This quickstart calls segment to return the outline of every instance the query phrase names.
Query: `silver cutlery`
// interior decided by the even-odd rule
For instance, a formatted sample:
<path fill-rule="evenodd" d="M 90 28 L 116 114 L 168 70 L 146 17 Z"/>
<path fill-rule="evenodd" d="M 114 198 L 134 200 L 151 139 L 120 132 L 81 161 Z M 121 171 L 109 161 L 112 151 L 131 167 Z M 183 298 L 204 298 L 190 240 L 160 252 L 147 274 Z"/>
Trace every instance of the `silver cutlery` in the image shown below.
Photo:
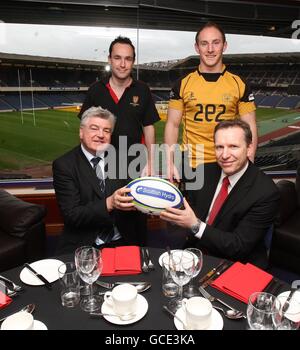
<path fill-rule="evenodd" d="M 166 311 L 175 318 L 182 324 L 184 329 L 186 328 L 185 323 L 181 318 L 180 318 L 166 306 L 164 304 L 163 309 Z"/>
<path fill-rule="evenodd" d="M 220 303 L 231 310 L 235 312 L 239 311 L 237 310 L 231 306 L 224 302 L 224 301 L 209 294 L 204 288 L 200 287 L 199 286 L 199 290 L 202 295 L 211 302 L 216 301 Z M 242 312 L 242 317 L 245 318 L 247 317 Z"/>
<path fill-rule="evenodd" d="M 17 291 L 12 290 L 9 288 L 7 286 L 4 282 L 0 280 L 0 290 L 3 289 L 3 291 L 7 296 L 12 297 L 17 295 Z"/>
<path fill-rule="evenodd" d="M 213 308 L 218 310 L 222 312 L 226 318 L 236 320 L 234 319 L 239 319 L 244 318 L 243 312 L 241 311 L 236 310 L 234 311 L 230 309 L 224 310 L 223 308 L 215 306 L 213 306 Z"/>
<path fill-rule="evenodd" d="M 106 316 L 111 317 L 116 317 L 123 321 L 125 321 L 130 320 L 136 316 L 136 314 L 135 313 L 131 313 L 124 315 L 113 314 L 109 313 L 96 312 L 92 312 L 91 311 L 90 316 L 95 317 L 102 317 Z"/>
<path fill-rule="evenodd" d="M 150 270 L 154 270 L 155 268 L 155 267 L 151 260 L 150 255 L 148 248 L 145 248 L 145 250 L 147 257 L 148 267 Z"/>
<path fill-rule="evenodd" d="M 125 282 L 117 282 L 113 283 L 105 282 L 97 280 L 96 283 L 98 285 L 102 287 L 107 289 L 111 289 L 118 285 L 126 283 L 134 285 L 138 291 L 140 293 L 145 291 L 151 287 L 151 283 L 149 282 L 129 282 L 131 281 Z"/>
<path fill-rule="evenodd" d="M 17 292 L 20 291 L 24 290 L 23 289 L 23 287 L 14 283 L 12 280 L 10 280 L 7 278 L 1 275 L 0 276 L 0 280 L 4 281 L 5 282 L 6 282 L 11 285 L 13 290 Z"/>
<path fill-rule="evenodd" d="M 30 264 L 26 263 L 25 262 L 24 267 L 25 267 L 34 275 L 42 282 L 43 282 L 46 288 L 50 290 L 52 289 L 52 285 L 43 275 L 38 273 L 38 272 L 34 270 Z"/>
<path fill-rule="evenodd" d="M 146 263 L 146 259 L 145 252 L 143 248 L 141 248 L 142 256 L 142 271 L 146 273 L 150 272 L 149 271 L 149 269 Z"/>
<path fill-rule="evenodd" d="M 296 288 L 292 288 L 287 298 L 282 307 L 282 312 L 286 312 L 289 307 L 290 303 L 290 301 L 298 289 Z"/>
<path fill-rule="evenodd" d="M 18 311 L 17 312 L 25 311 L 29 313 L 32 313 L 35 309 L 35 304 L 29 304 L 27 305 Z M 0 322 L 2 322 L 7 318 L 12 315 L 14 315 L 12 314 L 10 315 L 9 315 L 1 319 L 0 318 Z"/>

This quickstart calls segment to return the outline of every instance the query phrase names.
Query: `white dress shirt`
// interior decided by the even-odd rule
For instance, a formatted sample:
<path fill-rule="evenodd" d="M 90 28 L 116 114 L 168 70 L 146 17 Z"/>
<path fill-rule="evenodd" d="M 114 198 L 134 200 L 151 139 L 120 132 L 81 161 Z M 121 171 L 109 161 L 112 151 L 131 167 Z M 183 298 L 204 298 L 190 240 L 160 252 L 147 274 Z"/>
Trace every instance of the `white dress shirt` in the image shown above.
<path fill-rule="evenodd" d="M 86 150 L 82 144 L 81 143 L 81 147 L 82 151 L 88 160 L 92 168 L 94 168 L 94 164 L 90 161 L 96 156 Z M 103 175 L 105 174 L 104 171 L 104 152 L 103 152 L 99 154 L 97 152 L 97 157 L 99 157 L 101 158 L 98 164 L 100 167 Z M 114 235 L 112 239 L 112 242 L 121 238 L 121 236 L 116 226 L 114 225 L 113 224 L 114 230 Z M 105 242 L 101 240 L 101 239 L 98 235 L 95 241 L 95 243 L 98 245 L 104 244 Z M 103 181 L 105 181 L 104 178 Z"/>
<path fill-rule="evenodd" d="M 228 190 L 228 195 L 230 192 L 236 184 L 246 171 L 248 167 L 249 163 L 248 161 L 245 166 L 238 172 L 232 175 L 228 176 L 229 183 Z M 227 175 L 222 171 L 216 190 L 212 201 L 209 210 L 206 220 L 207 221 L 209 217 L 213 204 L 221 188 L 223 180 Z M 207 225 L 205 222 L 201 221 L 201 222 L 198 233 L 194 236 L 201 240 L 201 238 Z"/>

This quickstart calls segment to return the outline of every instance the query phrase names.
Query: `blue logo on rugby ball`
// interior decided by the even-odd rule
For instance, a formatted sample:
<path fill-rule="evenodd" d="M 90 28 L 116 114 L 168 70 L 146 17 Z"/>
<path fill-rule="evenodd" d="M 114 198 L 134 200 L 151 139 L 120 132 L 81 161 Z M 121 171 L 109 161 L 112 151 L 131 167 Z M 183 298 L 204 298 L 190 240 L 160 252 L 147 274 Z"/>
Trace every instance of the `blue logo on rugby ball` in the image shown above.
<path fill-rule="evenodd" d="M 136 191 L 139 195 L 140 194 L 152 197 L 160 198 L 168 201 L 173 202 L 175 201 L 176 197 L 173 193 L 167 191 L 156 189 L 152 187 L 144 186 L 137 186 Z"/>

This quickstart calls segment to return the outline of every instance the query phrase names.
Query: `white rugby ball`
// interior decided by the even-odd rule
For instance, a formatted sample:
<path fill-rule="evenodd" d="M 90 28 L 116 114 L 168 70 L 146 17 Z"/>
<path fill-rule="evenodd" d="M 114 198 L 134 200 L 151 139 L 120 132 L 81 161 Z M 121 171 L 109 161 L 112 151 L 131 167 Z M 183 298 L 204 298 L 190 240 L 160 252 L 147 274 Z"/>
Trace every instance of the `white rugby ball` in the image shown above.
<path fill-rule="evenodd" d="M 169 181 L 156 177 L 142 177 L 134 180 L 129 183 L 126 187 L 131 188 L 131 191 L 130 195 L 134 198 L 133 202 L 136 208 L 142 212 L 155 215 L 159 215 L 161 211 L 168 207 L 180 208 L 183 203 L 183 197 L 179 189 Z"/>

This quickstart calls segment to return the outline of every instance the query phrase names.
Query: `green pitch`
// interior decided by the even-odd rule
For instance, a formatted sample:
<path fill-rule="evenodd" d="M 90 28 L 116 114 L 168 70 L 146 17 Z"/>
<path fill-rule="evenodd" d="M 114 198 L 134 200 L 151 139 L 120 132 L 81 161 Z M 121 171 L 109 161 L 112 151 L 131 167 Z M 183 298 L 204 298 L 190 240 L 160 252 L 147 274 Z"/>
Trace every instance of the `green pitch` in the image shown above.
<path fill-rule="evenodd" d="M 29 114 L 24 114 L 23 119 L 23 125 L 21 119 L 21 113 L 17 112 L 4 113 L 0 113 L 0 169 L 20 169 L 27 167 L 38 166 L 48 164 L 57 157 L 73 147 L 78 143 L 78 134 L 79 120 L 76 116 L 76 113 L 63 111 L 51 110 L 36 111 L 36 126 L 33 125 L 33 116 Z"/>
<path fill-rule="evenodd" d="M 72 148 L 77 144 L 79 140 L 78 136 L 79 120 L 77 117 L 77 113 L 57 110 L 47 110 L 43 111 L 35 111 L 36 126 L 33 125 L 33 116 L 30 114 L 24 114 L 23 125 L 21 119 L 21 114 L 18 112 L 0 113 L 0 170 L 15 170 L 49 164 L 56 158 Z M 295 118 L 299 118 L 299 114 L 288 110 L 268 109 L 257 109 L 257 117 L 260 135 L 286 126 L 295 122 Z M 161 122 L 156 123 L 156 135 L 157 143 L 162 143 L 165 122 Z"/>

